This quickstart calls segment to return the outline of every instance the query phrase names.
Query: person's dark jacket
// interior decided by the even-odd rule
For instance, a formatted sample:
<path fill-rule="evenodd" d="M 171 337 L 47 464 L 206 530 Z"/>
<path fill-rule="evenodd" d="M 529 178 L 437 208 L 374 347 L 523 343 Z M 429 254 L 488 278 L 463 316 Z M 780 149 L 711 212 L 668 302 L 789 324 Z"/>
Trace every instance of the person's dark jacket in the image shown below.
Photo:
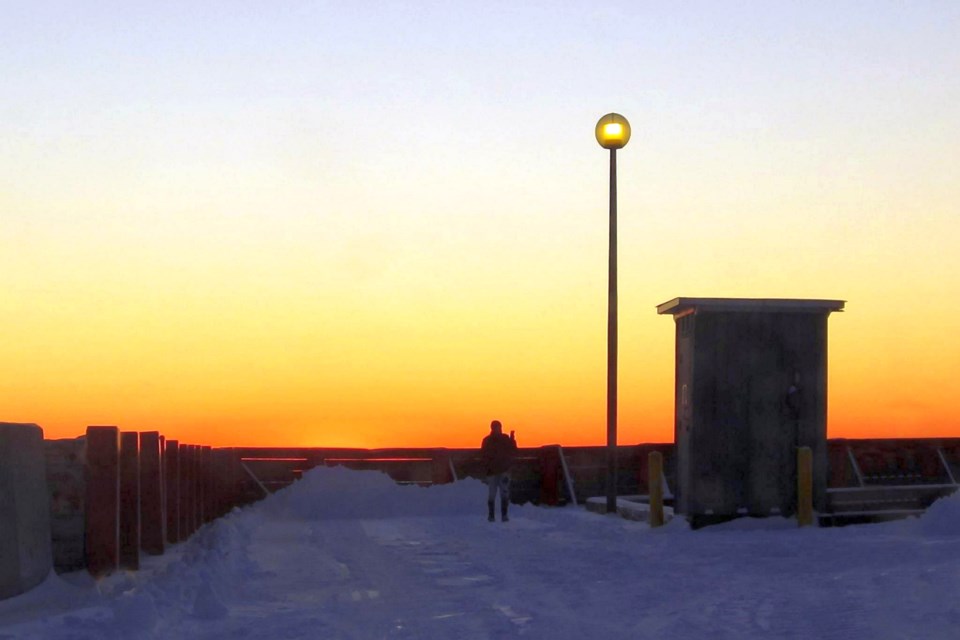
<path fill-rule="evenodd" d="M 484 471 L 489 476 L 508 472 L 513 464 L 517 447 L 516 442 L 505 434 L 491 433 L 483 439 L 481 447 L 481 459 Z"/>

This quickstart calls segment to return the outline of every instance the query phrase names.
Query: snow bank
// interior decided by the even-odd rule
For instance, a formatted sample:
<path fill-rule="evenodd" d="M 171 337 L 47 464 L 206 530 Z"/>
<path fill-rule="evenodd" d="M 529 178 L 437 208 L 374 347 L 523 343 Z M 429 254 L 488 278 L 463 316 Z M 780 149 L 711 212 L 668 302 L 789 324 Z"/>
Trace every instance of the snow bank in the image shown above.
<path fill-rule="evenodd" d="M 358 471 L 340 467 L 318 467 L 307 472 L 300 481 L 269 497 L 262 504 L 264 510 L 274 515 L 312 520 L 320 519 L 381 518 L 419 516 L 463 515 L 478 512 L 485 501 L 486 486 L 476 479 L 467 479 L 454 483 L 423 487 L 416 485 L 399 485 L 385 474 L 378 471 Z"/>
<path fill-rule="evenodd" d="M 960 492 L 956 492 L 951 495 L 939 499 L 931 505 L 920 519 L 920 529 L 923 534 L 937 536 L 960 536 Z"/>

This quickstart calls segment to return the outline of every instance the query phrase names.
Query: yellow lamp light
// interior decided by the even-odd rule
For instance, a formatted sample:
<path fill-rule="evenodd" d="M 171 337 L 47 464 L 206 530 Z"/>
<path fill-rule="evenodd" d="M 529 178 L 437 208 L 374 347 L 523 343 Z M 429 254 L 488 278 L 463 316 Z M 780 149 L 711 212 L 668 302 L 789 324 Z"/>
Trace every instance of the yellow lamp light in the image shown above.
<path fill-rule="evenodd" d="M 596 125 L 595 132 L 596 138 L 601 147 L 608 149 L 619 149 L 624 147 L 630 139 L 631 129 L 628 121 L 622 115 L 615 113 L 610 113 L 600 118 Z"/>

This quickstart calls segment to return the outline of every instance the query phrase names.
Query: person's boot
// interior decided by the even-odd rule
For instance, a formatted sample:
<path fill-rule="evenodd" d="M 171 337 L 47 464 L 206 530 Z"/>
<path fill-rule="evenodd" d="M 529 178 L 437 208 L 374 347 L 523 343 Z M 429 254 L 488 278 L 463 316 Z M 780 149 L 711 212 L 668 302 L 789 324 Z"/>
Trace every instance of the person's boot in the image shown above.
<path fill-rule="evenodd" d="M 505 522 L 509 521 L 508 514 L 508 504 L 505 500 L 501 505 L 501 522 Z"/>
<path fill-rule="evenodd" d="M 490 501 L 492 502 L 488 502 L 488 520 L 489 522 L 493 522 L 495 521 L 494 510 L 495 512 L 494 506 L 494 502 Z"/>

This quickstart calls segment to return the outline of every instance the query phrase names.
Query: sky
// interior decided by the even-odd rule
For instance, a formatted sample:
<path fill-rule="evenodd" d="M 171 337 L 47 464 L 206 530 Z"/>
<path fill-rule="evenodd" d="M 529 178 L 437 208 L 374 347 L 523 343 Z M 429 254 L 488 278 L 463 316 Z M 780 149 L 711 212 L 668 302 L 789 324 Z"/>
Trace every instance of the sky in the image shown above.
<path fill-rule="evenodd" d="M 88 425 L 111 424 L 216 446 L 476 446 L 495 417 L 525 445 L 605 443 L 608 155 L 593 138 L 598 117 L 614 110 L 631 120 L 632 140 L 619 154 L 619 441 L 625 444 L 673 439 L 674 320 L 656 314 L 656 305 L 679 296 L 839 299 L 847 309 L 829 319 L 829 437 L 960 436 L 960 340 L 955 329 L 960 303 L 960 5 L 954 2 L 789 3 L 443 2 L 2 2 L 0 34 L 0 420 L 41 424 L 48 438 L 80 436 Z"/>

